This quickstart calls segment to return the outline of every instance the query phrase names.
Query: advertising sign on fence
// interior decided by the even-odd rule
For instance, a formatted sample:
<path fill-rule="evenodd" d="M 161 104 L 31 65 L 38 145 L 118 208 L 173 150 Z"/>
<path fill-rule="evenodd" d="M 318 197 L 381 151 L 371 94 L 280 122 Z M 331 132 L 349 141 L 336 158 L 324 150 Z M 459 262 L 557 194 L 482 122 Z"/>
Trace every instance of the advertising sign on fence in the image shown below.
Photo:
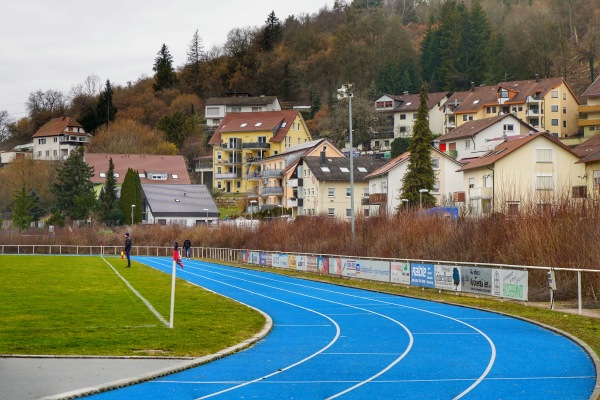
<path fill-rule="evenodd" d="M 278 253 L 274 253 L 273 256 L 273 267 L 283 268 L 287 268 L 288 264 L 287 260 L 288 258 L 287 254 Z"/>
<path fill-rule="evenodd" d="M 329 274 L 330 268 L 330 258 L 328 257 L 318 256 L 317 259 L 317 271 L 322 274 Z"/>
<path fill-rule="evenodd" d="M 306 256 L 306 259 L 307 271 L 315 273 L 318 272 L 317 263 L 317 257 L 315 256 Z"/>
<path fill-rule="evenodd" d="M 461 278 L 462 290 L 466 292 L 476 293 L 488 295 L 492 295 L 492 289 L 493 285 L 492 278 L 492 269 L 488 268 L 462 266 L 461 271 Z"/>
<path fill-rule="evenodd" d="M 390 263 L 387 261 L 363 260 L 356 260 L 356 277 L 363 279 L 385 282 L 390 282 Z"/>
<path fill-rule="evenodd" d="M 433 288 L 435 286 L 434 281 L 434 265 L 426 263 L 411 263 L 411 285 L 414 286 Z"/>
<path fill-rule="evenodd" d="M 255 251 L 251 251 L 249 255 L 249 263 L 252 264 L 258 265 L 260 262 L 260 253 Z"/>
<path fill-rule="evenodd" d="M 443 265 L 439 265 L 435 264 L 435 288 L 446 290 L 461 291 L 460 266 Z"/>
<path fill-rule="evenodd" d="M 265 265 L 270 266 L 272 266 L 272 253 L 266 253 L 265 261 Z"/>
<path fill-rule="evenodd" d="M 410 273 L 410 262 L 391 262 L 390 265 L 391 274 L 390 278 L 392 283 L 397 283 L 410 285 L 411 280 Z"/>
<path fill-rule="evenodd" d="M 299 255 L 297 256 L 296 257 L 296 269 L 300 271 L 307 271 L 306 256 L 304 255 Z"/>
<path fill-rule="evenodd" d="M 501 270 L 495 269 L 493 274 L 499 273 L 500 288 L 499 295 L 504 298 L 526 301 L 528 300 L 528 271 L 503 269 Z"/>
<path fill-rule="evenodd" d="M 260 252 L 259 255 L 259 263 L 261 266 L 265 266 L 266 264 L 266 253 L 264 252 Z"/>
<path fill-rule="evenodd" d="M 297 269 L 296 261 L 296 257 L 298 256 L 291 254 L 293 255 L 288 255 L 287 263 L 287 267 L 290 269 Z"/>

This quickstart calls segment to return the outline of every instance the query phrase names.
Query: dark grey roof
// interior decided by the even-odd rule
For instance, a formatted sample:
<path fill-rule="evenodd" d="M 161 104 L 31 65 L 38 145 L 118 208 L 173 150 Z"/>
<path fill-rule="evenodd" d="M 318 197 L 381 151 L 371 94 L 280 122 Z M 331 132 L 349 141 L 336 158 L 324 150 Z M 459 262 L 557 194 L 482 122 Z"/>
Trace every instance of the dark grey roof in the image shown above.
<path fill-rule="evenodd" d="M 350 157 L 345 157 L 325 158 L 323 163 L 321 157 L 303 157 L 302 162 L 309 168 L 316 179 L 320 181 L 343 181 L 350 182 L 350 177 L 349 169 L 350 163 Z M 384 165 L 385 161 L 363 157 L 353 158 L 354 181 L 362 181 L 366 176 Z M 348 169 L 348 172 L 342 171 L 342 168 Z"/>
<path fill-rule="evenodd" d="M 206 101 L 206 105 L 213 105 L 244 106 L 252 106 L 267 105 L 272 103 L 278 98 L 275 96 L 262 96 L 256 97 L 244 96 L 239 97 L 218 97 L 208 98 Z"/>
<path fill-rule="evenodd" d="M 157 216 L 205 217 L 207 217 L 207 212 L 202 209 L 208 209 L 208 217 L 219 217 L 219 211 L 210 193 L 205 185 L 166 185 L 148 184 L 142 186 L 144 197 L 153 214 Z"/>

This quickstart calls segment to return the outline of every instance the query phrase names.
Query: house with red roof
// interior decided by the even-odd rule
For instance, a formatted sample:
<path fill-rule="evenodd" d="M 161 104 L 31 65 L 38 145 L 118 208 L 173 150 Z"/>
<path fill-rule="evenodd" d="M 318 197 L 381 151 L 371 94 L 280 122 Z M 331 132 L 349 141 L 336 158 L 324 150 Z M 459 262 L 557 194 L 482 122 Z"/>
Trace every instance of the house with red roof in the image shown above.
<path fill-rule="evenodd" d="M 224 118 L 209 141 L 213 148 L 213 188 L 222 190 L 227 193 L 236 193 L 249 197 L 263 196 L 259 191 L 259 185 L 256 180 L 248 179 L 261 171 L 261 163 L 265 158 L 283 153 L 292 147 L 308 142 L 312 140 L 310 133 L 301 114 L 298 110 L 284 110 L 280 111 L 269 111 L 249 113 L 239 112 L 228 113 Z"/>
<path fill-rule="evenodd" d="M 538 131 L 546 131 L 558 138 L 576 136 L 578 131 L 579 105 L 579 100 L 567 83 L 562 77 L 554 78 L 502 82 L 494 86 L 473 86 L 471 90 L 453 93 L 443 107 L 446 133 L 468 122 L 488 118 L 502 114 L 513 114 L 518 118 L 531 125 Z"/>
<path fill-rule="evenodd" d="M 580 145 L 574 148 L 574 152 L 580 157 L 579 163 L 585 165 L 586 172 L 585 173 L 585 179 L 587 187 L 587 196 L 595 201 L 600 201 L 600 134 L 595 134 Z"/>
<path fill-rule="evenodd" d="M 544 132 L 538 132 L 501 143 L 486 154 L 470 162 L 459 169 L 464 175 L 463 186 L 467 189 L 466 202 L 471 215 L 478 216 L 499 212 L 511 214 L 519 212 L 523 209 L 528 210 L 538 209 L 543 211 L 566 200 L 585 198 L 585 165 L 578 162 L 580 158 L 577 153 L 553 136 Z"/>
<path fill-rule="evenodd" d="M 503 114 L 487 118 L 467 122 L 443 135 L 435 140 L 436 144 L 441 151 L 453 157 L 459 161 L 465 163 L 488 152 L 504 141 L 536 131 L 534 127 L 521 120 L 512 114 Z"/>
<path fill-rule="evenodd" d="M 417 117 L 417 111 L 420 104 L 419 94 L 409 94 L 406 92 L 402 95 L 397 95 L 385 94 L 375 100 L 375 109 L 380 119 L 380 123 L 377 129 L 378 133 L 377 137 L 372 140 L 371 147 L 374 150 L 386 151 L 391 150 L 391 142 L 394 138 L 403 137 L 412 137 L 413 128 Z M 436 92 L 434 93 L 429 93 L 427 101 L 429 124 L 431 132 L 436 135 L 441 135 L 443 132 L 444 116 L 442 108 L 448 99 L 449 92 Z"/>
<path fill-rule="evenodd" d="M 400 194 L 403 183 L 404 177 L 408 170 L 410 152 L 406 152 L 390 161 L 383 166 L 372 172 L 365 177 L 368 182 L 368 193 L 369 215 L 374 216 L 379 215 L 394 214 L 404 203 Z M 431 192 L 435 199 L 438 206 L 454 204 L 454 194 L 463 191 L 463 181 L 462 172 L 456 172 L 464 165 L 432 146 L 430 152 L 435 178 L 434 188 Z M 459 202 L 463 198 L 457 198 Z"/>
<path fill-rule="evenodd" d="M 72 151 L 86 144 L 93 137 L 83 129 L 82 125 L 70 117 L 62 116 L 64 117 L 54 118 L 39 128 L 37 132 L 33 135 L 33 160 L 65 160 Z"/>

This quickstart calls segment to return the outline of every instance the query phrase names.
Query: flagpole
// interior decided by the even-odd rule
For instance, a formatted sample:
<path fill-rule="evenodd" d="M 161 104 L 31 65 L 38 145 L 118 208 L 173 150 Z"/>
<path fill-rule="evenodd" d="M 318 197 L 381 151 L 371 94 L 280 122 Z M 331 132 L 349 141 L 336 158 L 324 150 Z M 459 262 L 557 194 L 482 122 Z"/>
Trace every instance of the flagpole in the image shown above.
<path fill-rule="evenodd" d="M 175 292 L 176 272 L 176 262 L 177 261 L 173 260 L 172 265 L 172 281 L 171 296 L 170 317 L 170 323 L 169 328 L 173 329 L 174 311 Z"/>

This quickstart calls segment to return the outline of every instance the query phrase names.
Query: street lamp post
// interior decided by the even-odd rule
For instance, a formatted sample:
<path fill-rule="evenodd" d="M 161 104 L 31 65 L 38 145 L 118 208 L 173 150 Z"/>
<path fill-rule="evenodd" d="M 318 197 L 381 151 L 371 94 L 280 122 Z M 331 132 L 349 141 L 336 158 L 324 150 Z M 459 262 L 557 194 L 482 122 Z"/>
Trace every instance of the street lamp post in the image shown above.
<path fill-rule="evenodd" d="M 404 208 L 408 207 L 408 204 L 409 200 L 405 198 L 402 198 L 401 200 L 404 206 Z"/>
<path fill-rule="evenodd" d="M 353 158 L 353 145 L 352 112 L 352 102 L 353 92 L 352 94 L 353 84 L 343 84 L 341 88 L 337 90 L 338 92 L 338 100 L 341 100 L 343 98 L 348 98 L 349 110 L 349 136 L 350 158 L 350 173 L 351 203 L 351 235 L 352 243 L 354 243 L 355 229 L 355 221 L 354 198 L 354 181 Z"/>
<path fill-rule="evenodd" d="M 205 208 L 202 210 L 204 211 L 206 215 L 205 223 L 207 226 L 208 222 L 208 210 L 209 209 Z"/>
<path fill-rule="evenodd" d="M 136 207 L 135 204 L 132 204 L 131 207 L 131 225 L 135 224 L 134 223 L 134 208 Z"/>
<path fill-rule="evenodd" d="M 427 193 L 430 191 L 427 189 L 419 189 L 419 201 L 420 209 L 422 209 L 422 195 L 423 193 Z"/>

